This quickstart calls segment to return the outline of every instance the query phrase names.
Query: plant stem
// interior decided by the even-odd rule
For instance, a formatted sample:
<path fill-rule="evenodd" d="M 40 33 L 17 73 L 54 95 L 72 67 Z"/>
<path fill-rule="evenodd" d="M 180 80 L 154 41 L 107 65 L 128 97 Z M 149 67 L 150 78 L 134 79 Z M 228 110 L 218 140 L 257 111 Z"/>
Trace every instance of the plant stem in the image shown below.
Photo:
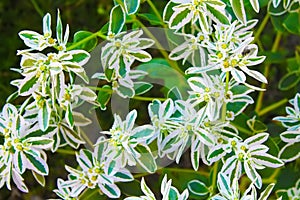
<path fill-rule="evenodd" d="M 180 73 L 180 74 L 185 75 L 182 71 L 177 64 L 177 62 L 175 62 L 169 59 L 169 55 L 168 54 L 164 49 L 165 49 L 156 38 L 143 23 L 136 18 L 135 19 L 134 21 L 138 23 L 142 28 L 147 35 L 153 40 L 154 40 L 156 46 L 160 52 L 169 64 L 172 67 Z"/>
<path fill-rule="evenodd" d="M 236 127 L 239 131 L 246 133 L 247 135 L 251 135 L 252 137 L 253 133 L 247 129 L 244 128 L 240 126 L 239 125 L 232 122 L 231 123 L 232 125 Z"/>
<path fill-rule="evenodd" d="M 289 99 L 285 98 L 280 101 L 270 105 L 263 109 L 258 112 L 257 115 L 260 116 L 264 115 L 269 112 L 276 109 L 281 106 L 287 103 L 289 101 L 287 100 Z"/>
<path fill-rule="evenodd" d="M 264 93 L 263 91 L 260 91 L 257 98 L 256 103 L 255 112 L 258 113 L 260 112 L 262 106 Z M 271 50 L 271 52 L 276 52 L 279 46 L 282 35 L 282 33 L 281 32 L 277 32 L 275 40 Z M 265 77 L 268 78 L 271 64 L 269 63 L 265 65 L 264 74 Z M 265 89 L 266 88 L 266 84 L 264 83 L 262 83 L 261 88 Z"/>
<path fill-rule="evenodd" d="M 222 121 L 225 121 L 226 120 L 227 104 L 225 100 L 222 106 L 222 110 L 221 117 Z M 226 72 L 226 80 L 225 91 L 225 95 L 226 95 L 229 89 L 229 86 L 230 76 L 229 72 Z"/>
<path fill-rule="evenodd" d="M 210 196 L 213 196 L 216 192 L 217 184 L 216 186 L 217 181 L 218 167 L 218 165 L 219 161 L 217 161 L 216 163 L 215 161 L 213 168 L 213 172 L 212 172 L 213 174 L 211 187 L 211 191 Z"/>
<path fill-rule="evenodd" d="M 71 155 L 75 155 L 75 152 L 72 150 L 61 149 L 57 149 L 56 153 L 57 152 L 58 153 Z"/>
<path fill-rule="evenodd" d="M 259 40 L 260 36 L 262 32 L 265 28 L 265 27 L 267 24 L 270 17 L 269 13 L 267 13 L 264 18 L 262 22 L 257 30 L 254 34 L 255 37 L 254 42 L 258 40 Z"/>
<path fill-rule="evenodd" d="M 280 168 L 276 168 L 273 172 L 271 176 L 269 178 L 263 179 L 262 180 L 263 183 L 276 183 L 277 182 L 276 178 L 280 172 Z"/>
<path fill-rule="evenodd" d="M 159 12 L 156 7 L 151 0 L 146 0 L 149 5 L 153 11 L 154 13 L 159 19 L 162 23 L 163 26 L 166 27 L 167 27 L 162 18 Z"/>
<path fill-rule="evenodd" d="M 196 171 L 192 169 L 180 168 L 162 168 L 156 171 L 159 173 L 163 173 L 165 171 L 173 172 L 181 174 L 179 173 L 192 173 L 199 174 L 203 176 L 207 176 L 205 177 L 209 176 L 209 173 L 204 171 Z"/>
<path fill-rule="evenodd" d="M 42 17 L 44 16 L 44 14 L 42 10 L 40 8 L 35 0 L 31 0 L 31 2 L 33 5 L 38 14 Z"/>
<path fill-rule="evenodd" d="M 97 31 L 99 32 L 96 32 L 89 36 L 83 39 L 78 42 L 75 43 L 68 47 L 67 46 L 67 51 L 74 49 L 82 44 L 83 44 L 88 41 L 94 38 L 99 37 L 105 40 L 106 38 L 105 34 L 104 36 L 103 33 L 101 31 Z"/>
<path fill-rule="evenodd" d="M 90 149 L 94 149 L 94 143 L 91 142 L 91 141 L 86 134 L 82 129 L 80 129 L 80 133 L 84 140 L 84 141 L 88 142 L 86 143 L 92 148 Z"/>

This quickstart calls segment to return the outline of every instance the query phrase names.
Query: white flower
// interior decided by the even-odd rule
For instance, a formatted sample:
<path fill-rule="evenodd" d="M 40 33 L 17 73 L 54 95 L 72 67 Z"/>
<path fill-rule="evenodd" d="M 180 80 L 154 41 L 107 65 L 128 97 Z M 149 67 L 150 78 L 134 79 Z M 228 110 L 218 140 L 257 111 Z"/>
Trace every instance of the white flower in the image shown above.
<path fill-rule="evenodd" d="M 42 150 L 48 149 L 52 146 L 53 140 L 48 138 L 47 133 L 43 133 L 38 135 L 34 134 L 36 132 L 36 128 L 33 123 L 30 123 L 23 118 L 20 114 L 16 107 L 11 104 L 6 104 L 3 108 L 2 112 L 0 116 L 0 133 L 4 138 L 4 142 L 0 146 L 0 169 L 1 167 L 0 186 L 2 187 L 5 181 L 9 190 L 10 188 L 11 190 L 10 181 L 12 177 L 13 179 L 19 189 L 24 192 L 28 192 L 27 188 L 23 182 L 23 178 L 21 176 L 27 169 L 42 176 L 48 175 L 49 170 L 46 161 L 46 153 Z"/>
<path fill-rule="evenodd" d="M 106 140 L 109 144 L 109 145 L 106 151 L 108 156 L 112 159 L 116 160 L 124 168 L 126 165 L 133 166 L 139 163 L 143 168 L 149 172 L 154 172 L 157 167 L 154 159 L 150 149 L 147 144 L 147 141 L 153 136 L 154 132 L 154 128 L 150 125 L 145 125 L 139 126 L 134 128 L 134 124 L 137 116 L 136 110 L 132 110 L 127 116 L 125 121 L 121 120 L 120 116 L 115 114 L 114 117 L 115 121 L 112 127 L 109 131 L 102 131 L 102 133 L 110 136 L 110 138 Z M 101 140 L 100 143 L 104 143 Z M 146 156 L 149 159 L 145 159 Z"/>
<path fill-rule="evenodd" d="M 69 197 L 78 197 L 83 190 L 87 188 L 91 189 L 98 188 L 106 195 L 111 198 L 118 198 L 121 194 L 120 190 L 115 183 L 115 181 L 119 181 L 123 182 L 132 181 L 133 177 L 127 169 L 115 167 L 111 163 L 106 161 L 106 158 L 98 148 L 95 148 L 94 152 L 90 152 L 89 150 L 80 150 L 79 154 L 76 154 L 76 159 L 81 169 L 76 169 L 66 166 L 66 170 L 70 173 L 68 177 L 69 179 L 61 183 L 60 187 L 70 190 Z"/>
<path fill-rule="evenodd" d="M 172 8 L 174 12 L 170 18 L 171 19 L 166 19 L 166 13 L 164 16 L 164 20 L 168 22 L 170 28 L 173 29 L 178 30 L 184 27 L 187 23 L 195 24 L 199 22 L 201 30 L 206 33 L 208 33 L 211 31 L 210 26 L 210 20 L 211 20 L 217 23 L 222 23 L 226 24 L 230 22 L 226 15 L 225 10 L 225 3 L 219 0 L 213 1 L 191 0 L 171 0 L 171 2 L 178 4 Z M 166 12 L 167 8 L 169 4 L 165 8 L 164 14 Z"/>
<path fill-rule="evenodd" d="M 267 199 L 271 192 L 275 184 L 273 183 L 267 186 L 267 187 L 261 194 L 259 198 L 257 198 L 257 192 L 255 187 L 251 183 L 249 186 L 246 190 L 242 196 L 241 197 L 238 180 L 239 179 L 235 178 L 233 180 L 231 184 L 230 178 L 222 173 L 218 173 L 218 188 L 220 193 L 212 197 L 212 200 L 260 200 Z"/>
<path fill-rule="evenodd" d="M 256 187 L 261 188 L 262 184 L 261 176 L 257 173 L 256 169 L 263 169 L 266 167 L 276 168 L 281 167 L 284 163 L 279 159 L 267 153 L 269 148 L 261 143 L 265 142 L 268 138 L 269 134 L 267 133 L 260 133 L 248 138 L 243 142 L 236 139 L 232 139 L 228 142 L 224 141 L 225 143 L 218 145 L 210 150 L 208 157 L 208 161 L 209 160 L 214 162 L 229 153 L 233 152 L 235 154 L 228 158 L 227 158 L 221 170 L 221 172 L 231 177 L 232 173 L 234 177 L 239 179 L 242 174 L 242 168 L 246 173 L 246 174 L 251 181 L 253 181 Z M 222 154 L 223 156 L 219 156 Z"/>
<path fill-rule="evenodd" d="M 108 38 L 109 42 L 102 48 L 101 56 L 101 60 L 104 70 L 109 69 L 114 69 L 117 76 L 121 74 L 120 69 L 120 63 L 124 63 L 126 71 L 129 71 L 131 64 L 136 60 L 143 62 L 147 62 L 152 59 L 151 55 L 143 50 L 150 47 L 154 44 L 153 40 L 146 38 L 140 38 L 144 32 L 142 30 L 133 31 L 128 33 L 124 32 L 119 33 L 116 35 L 111 35 L 109 34 Z"/>
<path fill-rule="evenodd" d="M 172 180 L 167 181 L 167 175 L 165 175 L 161 183 L 161 188 L 162 200 L 171 200 L 175 199 L 180 200 L 187 200 L 189 195 L 189 193 L 187 189 L 184 190 L 182 194 L 179 193 L 177 189 L 173 186 L 170 184 L 172 184 Z M 144 196 L 136 197 L 128 197 L 123 200 L 156 200 L 156 198 L 152 191 L 150 189 L 146 184 L 144 178 L 142 178 L 141 183 L 141 188 L 144 194 Z"/>

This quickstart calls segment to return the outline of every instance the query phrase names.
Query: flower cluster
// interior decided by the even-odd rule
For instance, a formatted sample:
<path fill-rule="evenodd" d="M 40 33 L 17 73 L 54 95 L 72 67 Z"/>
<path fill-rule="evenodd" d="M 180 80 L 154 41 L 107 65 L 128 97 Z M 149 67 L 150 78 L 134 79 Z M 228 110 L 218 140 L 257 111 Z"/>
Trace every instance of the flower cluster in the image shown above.
<path fill-rule="evenodd" d="M 76 159 L 81 169 L 75 169 L 66 165 L 66 169 L 69 173 L 68 180 L 64 181 L 62 179 L 58 179 L 58 189 L 54 190 L 54 191 L 60 198 L 64 199 L 72 197 L 73 198 L 77 198 L 82 191 L 86 188 L 93 189 L 97 187 L 100 191 L 106 195 L 111 198 L 118 198 L 120 195 L 120 190 L 114 182 L 125 182 L 132 181 L 133 179 L 132 175 L 127 169 L 114 167 L 115 165 L 114 161 L 107 162 L 105 153 L 103 152 L 101 148 L 97 147 L 93 152 L 86 150 L 80 150 L 79 154 L 76 155 Z"/>
<path fill-rule="evenodd" d="M 0 188 L 6 183 L 7 188 L 11 190 L 11 178 L 16 185 L 18 189 L 24 192 L 28 192 L 28 190 L 21 175 L 28 169 L 32 171 L 34 177 L 42 177 L 49 174 L 49 169 L 46 160 L 46 153 L 43 151 L 51 148 L 53 141 L 48 133 L 40 131 L 38 126 L 36 124 L 25 118 L 21 115 L 21 111 L 11 104 L 6 104 L 3 108 L 0 117 L 0 135 L 4 137 L 3 143 L 0 144 Z"/>
<path fill-rule="evenodd" d="M 67 50 L 66 47 L 69 35 L 69 27 L 67 26 L 64 36 L 59 12 L 58 11 L 56 33 L 56 39 L 52 38 L 51 23 L 51 18 L 50 14 L 46 14 L 43 19 L 43 35 L 32 31 L 21 31 L 19 34 L 21 38 L 30 49 L 19 51 L 18 54 L 22 56 L 20 64 L 21 68 L 20 72 L 23 77 L 22 79 L 12 81 L 12 84 L 18 87 L 18 94 L 21 96 L 27 96 L 32 95 L 28 99 L 25 109 L 25 116 L 37 116 L 39 127 L 41 131 L 48 131 L 54 128 L 55 135 L 53 136 L 54 142 L 52 148 L 52 152 L 56 151 L 59 147 L 67 144 L 75 148 L 84 142 L 80 136 L 80 126 L 89 124 L 89 120 L 82 115 L 73 110 L 84 102 L 88 102 L 94 104 L 97 96 L 91 89 L 81 85 L 75 84 L 75 76 L 79 77 L 86 83 L 88 83 L 88 78 L 83 67 L 86 64 L 90 57 L 89 53 L 83 50 Z M 58 52 L 51 52 L 45 55 L 41 51 L 48 47 L 54 47 Z"/>
<path fill-rule="evenodd" d="M 19 189 L 24 192 L 29 192 L 23 181 L 22 175 L 27 169 L 32 171 L 35 178 L 41 185 L 45 184 L 44 176 L 48 175 L 49 171 L 44 150 L 52 150 L 54 153 L 58 148 L 67 144 L 74 148 L 78 148 L 84 142 L 80 135 L 80 126 L 84 126 L 90 123 L 90 120 L 80 113 L 73 110 L 84 102 L 88 102 L 97 105 L 96 100 L 96 94 L 90 89 L 82 85 L 75 84 L 75 77 L 80 77 L 85 83 L 89 82 L 83 66 L 89 60 L 90 54 L 83 50 L 67 50 L 67 45 L 69 34 L 69 28 L 67 25 L 64 36 L 59 10 L 58 12 L 56 31 L 56 39 L 53 38 L 51 27 L 51 18 L 50 14 L 46 14 L 43 19 L 43 34 L 26 30 L 19 33 L 20 37 L 29 48 L 29 49 L 18 51 L 18 55 L 22 55 L 19 72 L 24 78 L 12 81 L 12 84 L 18 88 L 17 92 L 9 98 L 11 100 L 16 96 L 28 97 L 20 107 L 16 107 L 9 103 L 5 104 L 0 115 L 0 133 L 3 138 L 3 144 L 1 141 L 0 160 L 0 168 L 1 170 L 0 183 L 1 188 L 6 182 L 7 188 L 11 189 L 11 177 Z M 47 48 L 51 48 L 56 50 L 45 54 L 41 52 Z"/>
<path fill-rule="evenodd" d="M 161 186 L 161 190 L 162 199 L 165 200 L 174 199 L 183 200 L 187 200 L 189 195 L 189 193 L 187 189 L 184 190 L 182 194 L 179 193 L 177 189 L 173 186 L 170 184 L 172 184 L 172 180 L 167 181 L 167 175 L 165 175 L 162 181 Z M 156 198 L 152 191 L 151 190 L 146 184 L 144 178 L 142 178 L 141 183 L 141 188 L 145 196 L 137 197 L 128 197 L 124 199 L 126 200 L 156 200 Z"/>
<path fill-rule="evenodd" d="M 300 157 L 300 152 L 294 151 L 289 151 L 292 149 L 298 149 L 300 146 L 300 93 L 297 93 L 294 98 L 289 101 L 292 106 L 293 104 L 293 107 L 286 107 L 286 110 L 287 116 L 279 116 L 274 118 L 274 120 L 279 120 L 286 129 L 288 130 L 280 134 L 280 137 L 283 142 L 288 143 L 280 150 L 279 155 L 279 157 L 286 162 L 290 162 Z M 293 152 L 292 154 L 290 153 Z"/>
<path fill-rule="evenodd" d="M 132 97 L 135 95 L 144 93 L 151 89 L 151 84 L 144 82 L 134 80 L 144 77 L 147 73 L 143 71 L 139 70 L 132 70 L 131 66 L 134 62 L 136 60 L 140 62 L 149 62 L 152 58 L 150 54 L 144 50 L 150 47 L 154 44 L 153 40 L 146 38 L 140 38 L 143 34 L 143 30 L 138 30 L 127 33 L 123 32 L 116 34 L 110 32 L 108 36 L 108 42 L 102 49 L 101 56 L 101 60 L 104 72 L 105 73 L 97 73 L 91 78 L 101 79 L 112 83 L 112 90 L 117 92 L 117 94 L 124 98 Z M 138 88 L 146 87 L 142 91 L 138 92 Z"/>

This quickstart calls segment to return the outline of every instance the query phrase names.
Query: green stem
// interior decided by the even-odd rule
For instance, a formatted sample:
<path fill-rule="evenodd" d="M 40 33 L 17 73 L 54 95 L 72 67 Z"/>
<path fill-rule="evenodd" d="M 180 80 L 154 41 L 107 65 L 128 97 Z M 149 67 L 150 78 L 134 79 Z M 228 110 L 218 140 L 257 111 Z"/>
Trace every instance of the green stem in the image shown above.
<path fill-rule="evenodd" d="M 75 155 L 75 151 L 71 150 L 61 149 L 57 149 L 56 153 L 57 152 L 58 153 L 71 155 Z"/>
<path fill-rule="evenodd" d="M 213 175 L 212 175 L 213 177 L 212 178 L 211 191 L 210 196 L 212 196 L 216 193 L 217 183 L 216 185 L 217 181 L 218 167 L 218 165 L 219 161 L 218 161 L 214 164 L 213 169 L 213 173 L 212 171 Z"/>
<path fill-rule="evenodd" d="M 153 11 L 154 13 L 159 19 L 162 23 L 164 27 L 167 27 L 163 20 L 163 19 L 160 14 L 156 7 L 151 0 L 146 0 L 149 5 Z"/>
<path fill-rule="evenodd" d="M 265 28 L 265 27 L 267 24 L 270 17 L 269 13 L 267 13 L 264 18 L 262 22 L 257 30 L 254 34 L 255 37 L 254 42 L 258 40 L 259 40 L 261 34 Z"/>
<path fill-rule="evenodd" d="M 257 113 L 259 117 L 260 116 L 265 115 L 267 113 L 278 108 L 279 107 L 287 103 L 288 101 L 288 99 L 286 98 L 284 99 L 283 99 L 280 101 L 270 105 L 271 106 L 268 106 L 265 108 L 261 110 Z"/>
<path fill-rule="evenodd" d="M 99 37 L 105 40 L 106 38 L 107 37 L 103 34 L 101 33 L 103 32 L 99 31 L 97 32 L 96 32 L 89 36 L 81 40 L 80 41 L 75 43 L 68 47 L 67 46 L 67 51 L 74 49 L 79 46 L 94 38 Z"/>
<path fill-rule="evenodd" d="M 136 22 L 140 25 L 146 34 L 153 40 L 154 40 L 156 46 L 162 55 L 166 60 L 169 64 L 169 65 L 179 72 L 180 74 L 185 75 L 182 71 L 177 64 L 177 62 L 175 62 L 169 59 L 169 54 L 165 51 L 163 47 L 160 43 L 156 38 L 143 23 L 136 18 L 135 21 Z"/>
<path fill-rule="evenodd" d="M 86 134 L 82 129 L 80 129 L 80 133 L 81 135 L 85 142 L 86 140 L 87 144 L 92 148 L 90 149 L 94 149 L 94 143 L 91 142 L 91 141 Z"/>
<path fill-rule="evenodd" d="M 140 173 L 138 174 L 137 174 L 133 176 L 134 178 L 134 179 L 146 176 L 150 175 L 152 174 L 146 173 Z"/>
<path fill-rule="evenodd" d="M 196 171 L 192 169 L 180 168 L 162 168 L 158 170 L 157 169 L 157 173 L 164 173 L 164 171 L 174 172 L 177 173 L 181 174 L 182 173 L 187 173 L 200 174 L 200 175 L 208 177 L 209 175 L 210 174 L 204 171 Z"/>
<path fill-rule="evenodd" d="M 251 136 L 254 134 L 252 132 L 247 129 L 242 127 L 235 123 L 231 122 L 231 124 L 241 132 L 246 133 L 246 134 Z"/>
<path fill-rule="evenodd" d="M 225 100 L 222 107 L 222 111 L 221 116 L 222 121 L 225 121 L 226 120 L 227 104 Z M 229 86 L 230 76 L 229 72 L 226 72 L 226 80 L 225 91 L 225 95 L 226 95 L 229 89 Z"/>
<path fill-rule="evenodd" d="M 42 10 L 40 8 L 35 0 L 31 0 L 31 2 L 33 5 L 38 14 L 42 17 L 44 16 L 44 14 Z"/>
<path fill-rule="evenodd" d="M 277 182 L 276 178 L 280 172 L 281 169 L 280 168 L 276 168 L 273 172 L 271 176 L 269 178 L 263 179 L 262 178 L 262 182 L 266 184 L 271 183 L 276 183 Z"/>
<path fill-rule="evenodd" d="M 255 110 L 256 113 L 259 113 L 261 109 L 263 101 L 264 91 L 260 91 L 258 95 L 258 97 L 256 101 L 256 105 Z M 279 46 L 282 35 L 282 33 L 281 32 L 277 32 L 275 40 L 271 50 L 271 52 L 276 52 Z M 264 74 L 265 77 L 268 78 L 271 65 L 270 63 L 269 63 L 265 65 Z M 262 83 L 261 88 L 266 89 L 266 84 L 264 83 Z"/>

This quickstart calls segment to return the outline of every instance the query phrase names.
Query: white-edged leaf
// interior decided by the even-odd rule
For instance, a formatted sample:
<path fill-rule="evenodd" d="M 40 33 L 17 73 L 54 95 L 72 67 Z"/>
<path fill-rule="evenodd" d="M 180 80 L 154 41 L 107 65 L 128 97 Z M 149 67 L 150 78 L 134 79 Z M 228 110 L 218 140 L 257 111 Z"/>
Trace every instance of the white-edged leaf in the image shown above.
<path fill-rule="evenodd" d="M 118 34 L 122 29 L 125 23 L 125 13 L 121 5 L 117 5 L 113 7 L 110 13 L 109 27 L 108 29 L 109 33 L 111 33 Z"/>
<path fill-rule="evenodd" d="M 247 24 L 246 14 L 245 11 L 244 3 L 243 1 L 245 0 L 230 0 L 231 5 L 236 16 L 239 20 L 241 22 L 244 24 Z"/>

